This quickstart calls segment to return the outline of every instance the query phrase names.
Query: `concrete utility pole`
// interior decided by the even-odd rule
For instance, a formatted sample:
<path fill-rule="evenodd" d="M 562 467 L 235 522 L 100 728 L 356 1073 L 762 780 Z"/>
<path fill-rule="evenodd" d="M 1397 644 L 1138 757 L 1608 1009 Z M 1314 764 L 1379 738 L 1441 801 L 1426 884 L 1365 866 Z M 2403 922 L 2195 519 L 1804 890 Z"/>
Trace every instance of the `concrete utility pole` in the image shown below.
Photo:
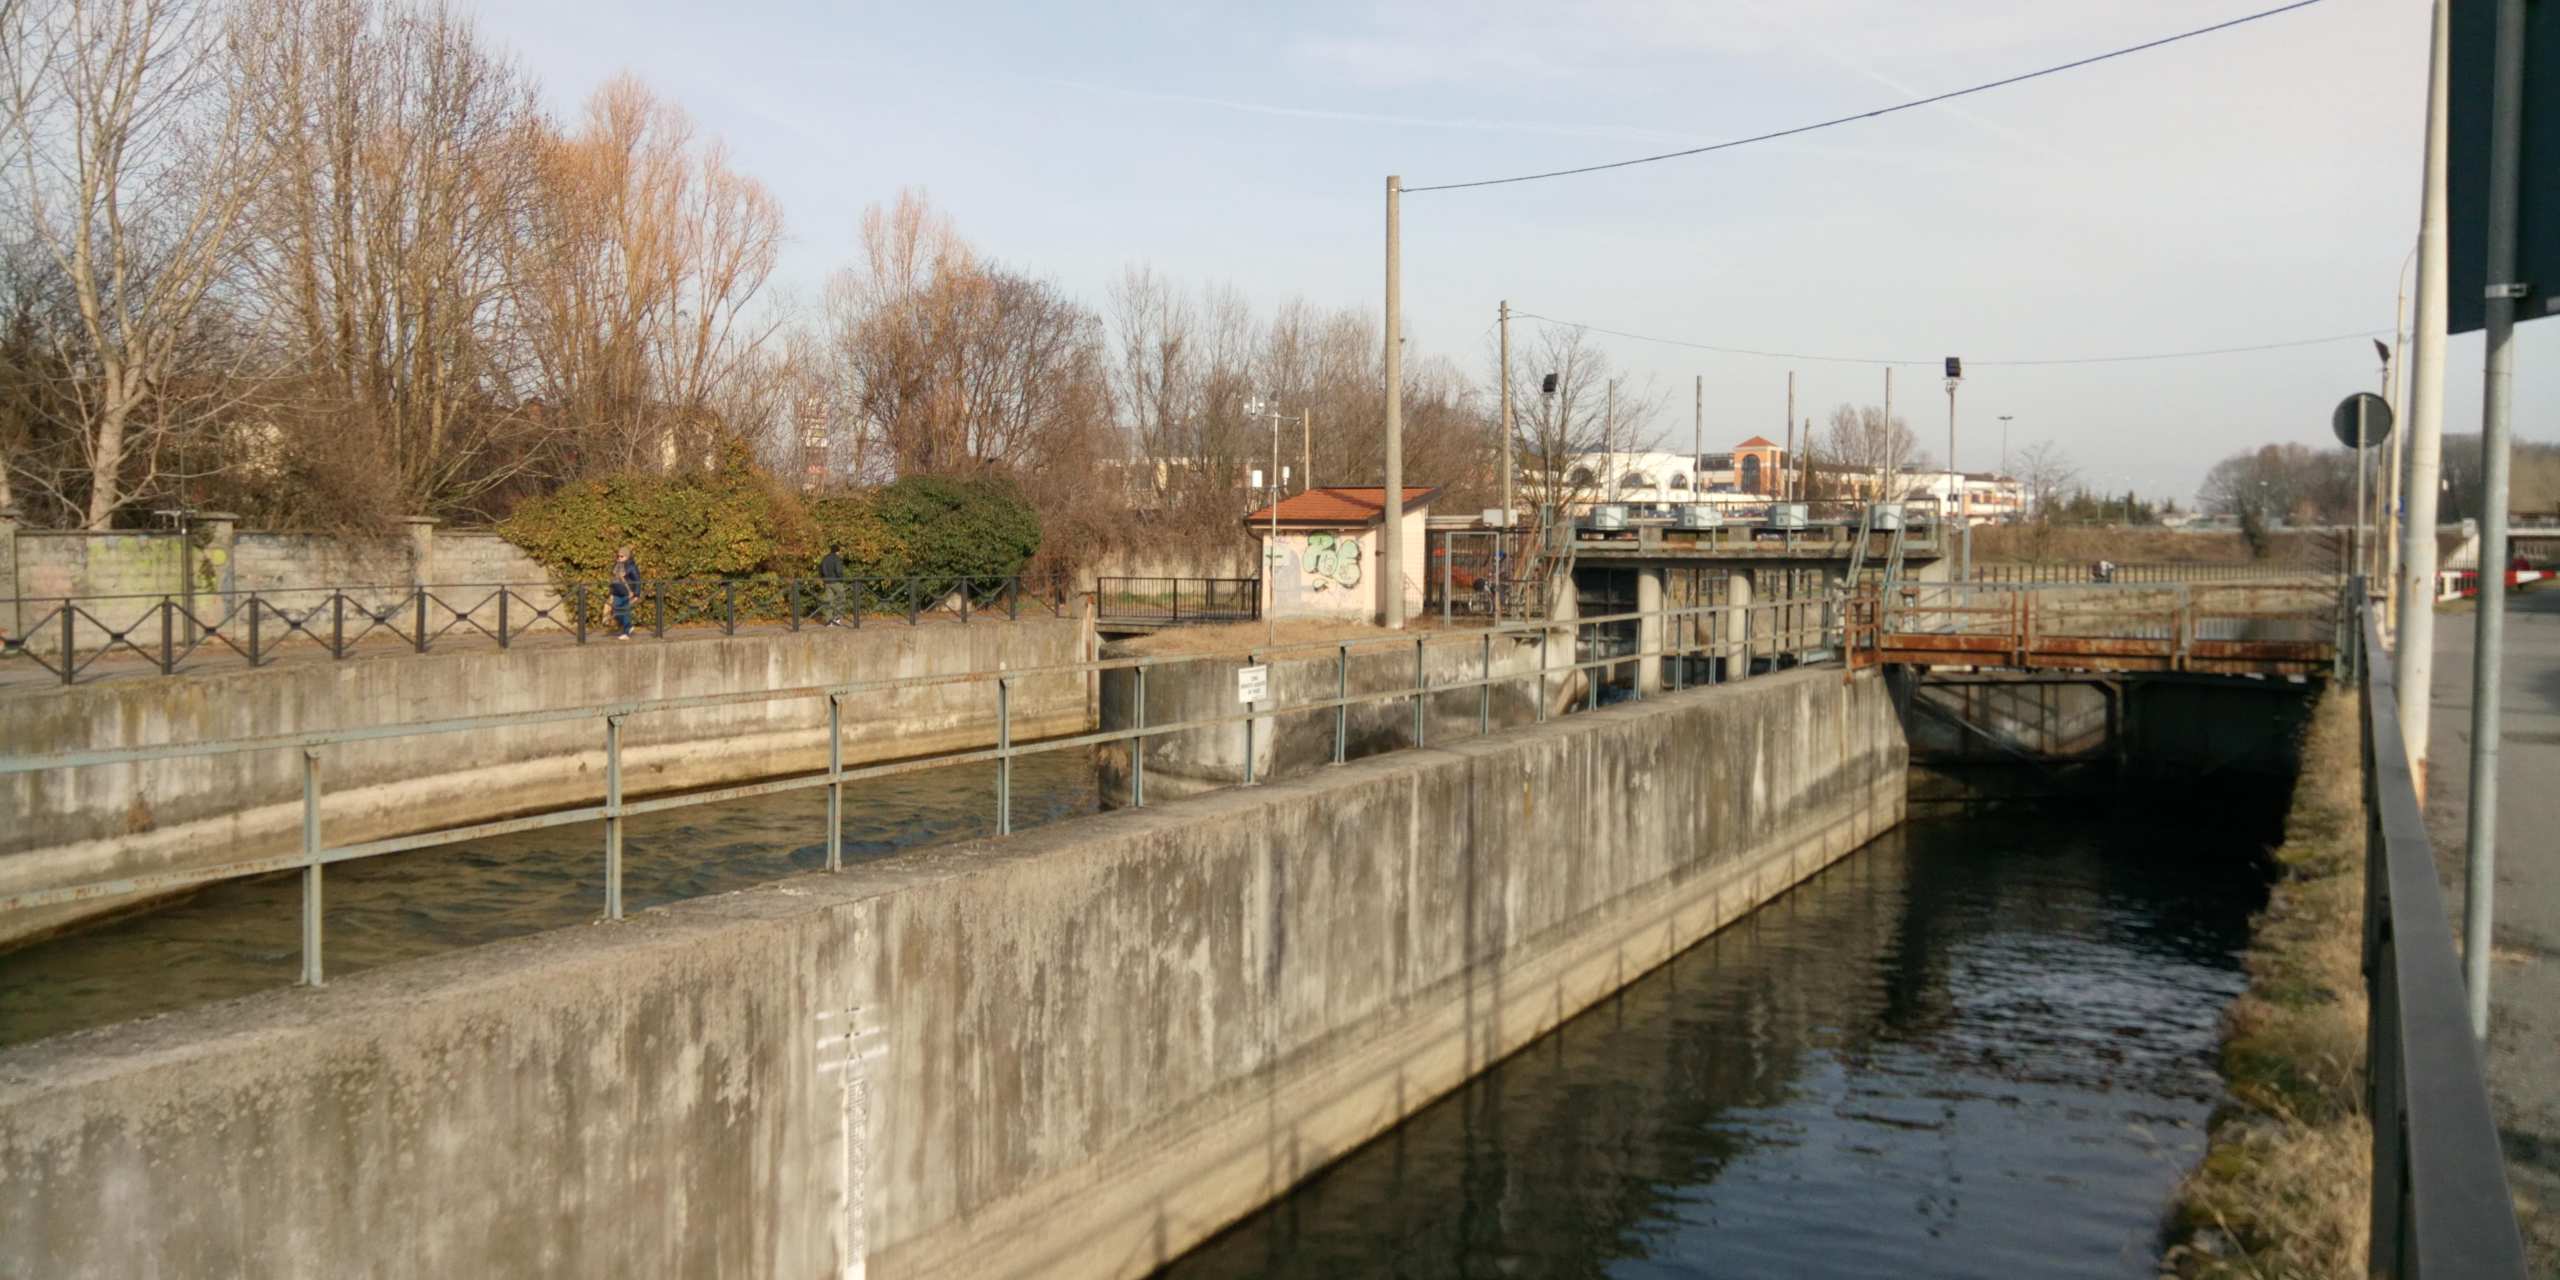
<path fill-rule="evenodd" d="M 1401 630 L 1404 626 L 1403 569 L 1403 529 L 1401 421 L 1400 176 L 1392 175 L 1386 178 L 1384 374 L 1385 378 L 1384 505 L 1380 619 L 1385 628 Z"/>
<path fill-rule="evenodd" d="M 2409 425 L 2407 347 L 2409 332 L 2408 299 L 2409 273 L 2418 258 L 2418 247 L 2414 242 L 2396 282 L 2393 344 L 2387 379 L 2387 395 L 2392 409 L 2395 428 L 2388 442 L 2387 474 L 2381 483 L 2384 520 L 2382 539 L 2386 595 L 2384 617 L 2385 627 L 2396 647 L 2401 603 L 2399 572 L 2404 521 L 2402 480 Z"/>
<path fill-rule="evenodd" d="M 1945 381 L 1948 400 L 1948 427 L 1949 449 L 1947 464 L 1950 485 L 1949 502 L 1955 513 L 1960 516 L 1968 513 L 1968 507 L 1964 500 L 1963 476 L 1957 463 L 1957 390 L 1961 379 L 1960 364 L 1955 357 L 1948 357 L 1946 363 L 1947 375 Z"/>
<path fill-rule="evenodd" d="M 1300 480 L 1300 492 L 1312 489 L 1311 413 L 1311 409 L 1302 407 L 1301 415 L 1302 423 L 1302 464 Z"/>
<path fill-rule="evenodd" d="M 1692 479 L 1692 492 L 1694 496 L 1698 469 L 1703 459 L 1703 375 L 1695 375 L 1694 392 L 1695 402 L 1693 414 L 1693 456 L 1691 465 Z"/>
<path fill-rule="evenodd" d="M 2414 346 L 2401 572 L 2402 622 L 2398 632 L 2397 699 L 2412 767 L 2422 798 L 2426 789 L 2433 652 L 2433 621 L 2437 555 L 2436 540 L 2443 404 L 2444 358 L 2447 329 L 2446 171 L 2449 0 L 2432 3 L 2432 32 L 2425 133 Z"/>
<path fill-rule="evenodd" d="M 2516 278 L 2517 223 L 2524 64 L 2525 0 L 2499 0 L 2496 22 L 2487 216 L 2483 436 L 2483 498 L 2480 519 L 2480 571 L 2473 658 L 2464 959 L 2471 1026 L 2476 1039 L 2487 1040 L 2496 848 L 2504 614 L 2516 305 L 2528 286 Z"/>
<path fill-rule="evenodd" d="M 1785 465 L 1781 468 L 1779 491 L 1780 500 L 1791 500 L 1794 495 L 1794 475 L 1797 457 L 1795 429 L 1795 373 L 1789 370 L 1787 378 Z"/>
<path fill-rule="evenodd" d="M 1500 423 L 1503 439 L 1502 522 L 1494 534 L 1493 582 L 1493 620 L 1498 624 L 1502 616 L 1502 574 L 1514 509 L 1514 428 L 1509 331 L 1510 313 L 1505 299 L 1499 308 L 1500 350 Z"/>
<path fill-rule="evenodd" d="M 1881 469 L 1880 488 L 1876 501 L 1888 501 L 1893 487 L 1895 440 L 1891 410 L 1892 369 L 1889 365 L 1884 368 L 1884 391 L 1881 433 L 1879 443 Z"/>

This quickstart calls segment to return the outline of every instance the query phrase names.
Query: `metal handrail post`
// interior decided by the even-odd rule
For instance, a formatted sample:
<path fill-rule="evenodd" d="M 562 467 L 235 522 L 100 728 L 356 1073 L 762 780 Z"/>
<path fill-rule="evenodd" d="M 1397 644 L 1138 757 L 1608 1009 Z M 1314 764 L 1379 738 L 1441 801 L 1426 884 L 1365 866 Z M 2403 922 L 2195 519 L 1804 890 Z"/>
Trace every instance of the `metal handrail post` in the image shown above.
<path fill-rule="evenodd" d="M 1243 744 L 1242 785 L 1250 787 L 1256 784 L 1255 738 L 1256 704 L 1245 703 L 1246 711 L 1242 724 Z M 1245 667 L 1257 666 L 1257 655 L 1249 650 L 1245 657 Z"/>
<path fill-rule="evenodd" d="M 1418 636 L 1415 640 L 1413 713 L 1414 743 L 1417 749 L 1426 746 L 1427 692 L 1427 680 L 1424 651 L 1427 641 Z"/>
<path fill-rule="evenodd" d="M 415 652 L 422 654 L 428 651 L 427 615 L 428 611 L 428 594 L 424 586 L 420 585 L 414 589 L 414 614 L 413 643 Z"/>
<path fill-rule="evenodd" d="M 830 872 L 842 871 L 843 761 L 841 722 L 843 693 L 829 693 L 828 699 L 829 744 L 828 749 L 826 870 Z"/>
<path fill-rule="evenodd" d="M 997 835 L 1002 836 L 1011 834 L 1011 786 L 1012 748 L 1010 730 L 1010 677 L 1000 674 L 995 683 L 997 702 L 998 731 L 996 767 L 997 809 Z"/>
<path fill-rule="evenodd" d="M 1489 629 L 1482 637 L 1481 682 L 1478 687 L 1479 697 L 1479 736 L 1490 735 L 1490 706 L 1491 698 L 1493 635 Z"/>
<path fill-rule="evenodd" d="M 606 793 L 605 808 L 606 878 L 606 919 L 619 920 L 623 918 L 623 843 L 624 839 L 623 784 L 621 761 L 621 715 L 607 715 L 606 720 Z"/>
<path fill-rule="evenodd" d="M 503 650 L 509 648 L 509 621 L 510 617 L 509 604 L 511 591 L 502 583 L 498 588 L 497 633 L 496 637 L 499 648 Z"/>
<path fill-rule="evenodd" d="M 1335 720 L 1332 763 L 1338 765 L 1345 763 L 1347 752 L 1347 686 L 1348 644 L 1343 642 L 1338 648 Z"/>
<path fill-rule="evenodd" d="M 320 861 L 320 779 L 318 750 L 306 747 L 302 753 L 303 803 L 301 846 L 305 862 L 301 875 L 302 888 L 300 928 L 302 985 L 317 987 L 324 983 L 322 924 L 323 920 L 323 867 Z"/>
<path fill-rule="evenodd" d="M 1131 804 L 1133 808 L 1144 808 L 1144 756 L 1146 745 L 1146 666 L 1136 667 L 1133 696 L 1134 708 L 1134 734 L 1131 739 Z"/>
<path fill-rule="evenodd" d="M 345 597 L 343 591 L 333 590 L 331 594 L 331 606 L 332 616 L 330 650 L 333 659 L 345 658 L 344 631 Z"/>

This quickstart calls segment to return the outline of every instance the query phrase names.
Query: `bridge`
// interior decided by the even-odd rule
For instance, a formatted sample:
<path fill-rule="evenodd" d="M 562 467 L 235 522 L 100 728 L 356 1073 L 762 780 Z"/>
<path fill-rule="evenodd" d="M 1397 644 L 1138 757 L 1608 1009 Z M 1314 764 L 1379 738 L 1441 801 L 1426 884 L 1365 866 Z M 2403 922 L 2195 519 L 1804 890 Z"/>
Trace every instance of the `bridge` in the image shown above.
<path fill-rule="evenodd" d="M 432 1265 L 446 1271 L 731 1274 L 1132 1275 L 1157 1266 L 1664 960 L 1859 849 L 1905 816 L 1913 739 L 1893 685 L 1910 674 L 2242 682 L 2264 691 L 2347 677 L 2366 689 L 2375 857 L 2368 945 L 2376 1011 L 2376 1269 L 2393 1274 L 2522 1275 L 2477 1054 L 2459 1021 L 2459 982 L 2370 617 L 2291 585 L 2230 603 L 2191 590 L 2175 613 L 2130 590 L 2011 588 L 1853 598 L 1831 630 L 1801 602 L 1737 600 L 1201 655 L 1088 657 L 1065 619 L 701 639 L 693 681 L 777 645 L 825 648 L 777 682 L 673 697 L 579 698 L 457 716 L 63 746 L 0 758 L 14 803 L 123 802 L 179 778 L 232 777 L 232 803 L 280 804 L 295 824 L 213 862 L 0 857 L 0 916 L 283 873 L 298 886 L 302 986 L 0 1052 L 0 1249 L 61 1273 L 262 1273 Z M 595 927 L 560 930 L 346 976 L 330 969 L 329 883 L 348 868 L 480 836 L 598 826 Z M 750 889 L 640 910 L 624 899 L 629 833 L 650 816 L 793 792 L 807 796 L 814 870 Z M 875 862 L 847 856 L 847 786 L 956 764 L 984 768 L 992 838 Z M 550 803 L 520 794 L 512 811 L 420 810 L 401 761 L 562 769 Z M 1100 753 L 1121 811 L 1016 831 L 1016 778 L 1063 753 Z M 705 782 L 700 743 L 738 741 L 741 725 L 771 737 L 761 772 Z M 935 670 L 883 665 L 963 634 L 984 647 Z M 299 665 L 342 674 L 475 658 L 458 654 Z M 686 644 L 565 653 L 659 666 Z M 1029 728 L 1072 696 L 1088 715 L 1064 730 Z M 105 1231 L 84 1206 L 146 1206 Z"/>

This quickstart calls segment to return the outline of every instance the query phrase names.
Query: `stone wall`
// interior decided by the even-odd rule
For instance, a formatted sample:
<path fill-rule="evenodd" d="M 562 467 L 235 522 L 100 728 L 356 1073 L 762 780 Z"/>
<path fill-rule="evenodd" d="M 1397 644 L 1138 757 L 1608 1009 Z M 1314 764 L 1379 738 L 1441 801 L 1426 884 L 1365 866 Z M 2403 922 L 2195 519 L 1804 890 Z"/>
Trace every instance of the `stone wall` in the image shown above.
<path fill-rule="evenodd" d="M 56 1276 L 859 1275 L 876 1278 L 1141 1276 L 1652 966 L 1892 826 L 1902 816 L 1904 748 L 1877 674 L 1815 669 L 1630 704 L 1444 748 L 1381 756 L 1293 781 L 1057 824 L 1005 840 L 964 844 L 358 975 L 317 991 L 288 991 L 0 1052 L 0 1272 Z"/>
<path fill-rule="evenodd" d="M 1071 665 L 1090 656 L 1088 623 L 1072 618 L 842 629 L 566 647 L 472 648 L 78 684 L 0 696 L 0 738 L 11 754 L 34 755 L 295 734 L 744 692 L 807 689 L 862 681 Z M 298 848 L 302 765 L 295 750 L 268 751 L 0 775 L 0 893 L 215 864 Z M 603 719 L 599 713 L 530 726 L 340 743 L 321 750 L 324 838 L 337 845 L 602 799 Z M 727 783 L 825 767 L 827 710 L 823 695 L 628 715 L 622 730 L 627 794 Z M 993 745 L 996 729 L 993 683 L 970 682 L 863 693 L 845 718 L 846 761 L 857 763 Z M 1011 705 L 1016 740 L 1080 731 L 1089 725 L 1086 675 L 1068 672 L 1018 680 Z M 0 915 L 0 942 L 130 904 L 108 897 L 80 904 Z"/>

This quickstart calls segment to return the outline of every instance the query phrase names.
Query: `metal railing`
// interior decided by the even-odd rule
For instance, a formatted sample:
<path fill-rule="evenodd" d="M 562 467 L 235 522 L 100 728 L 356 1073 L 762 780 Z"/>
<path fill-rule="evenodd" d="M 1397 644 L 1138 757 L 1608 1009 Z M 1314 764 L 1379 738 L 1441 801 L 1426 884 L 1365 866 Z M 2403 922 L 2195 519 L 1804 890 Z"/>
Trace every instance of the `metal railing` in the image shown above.
<path fill-rule="evenodd" d="M 200 657 L 238 659 L 255 668 L 297 652 L 340 659 L 390 648 L 422 653 L 451 642 L 487 642 L 502 650 L 527 637 L 552 635 L 580 644 L 629 632 L 663 639 L 672 630 L 718 628 L 725 636 L 758 625 L 793 631 L 816 625 L 862 626 L 867 617 L 916 625 L 929 618 L 1065 616 L 1074 604 L 1064 579 L 941 575 L 892 579 L 742 578 L 648 580 L 624 603 L 605 582 L 439 584 L 278 588 L 245 591 L 22 598 L 0 601 L 0 624 L 18 618 L 18 627 L 0 631 L 0 656 L 30 661 L 66 685 L 76 683 L 102 659 L 122 655 L 138 658 L 165 675 Z"/>
<path fill-rule="evenodd" d="M 1261 581 L 1256 578 L 1097 577 L 1095 591 L 1096 618 L 1101 622 L 1165 625 L 1183 625 L 1254 621 L 1261 619 Z"/>
<path fill-rule="evenodd" d="M 156 761 L 286 751 L 300 754 L 301 845 L 296 851 L 198 867 L 28 888 L 0 898 L 0 913 L 139 894 L 166 894 L 241 878 L 297 871 L 301 878 L 301 982 L 324 982 L 324 872 L 329 865 L 466 841 L 595 821 L 603 822 L 604 919 L 623 918 L 623 826 L 630 817 L 812 788 L 826 789 L 825 869 L 842 870 L 845 784 L 951 765 L 995 762 L 995 831 L 1011 833 L 1011 763 L 1020 757 L 1242 724 L 1245 740 L 1243 784 L 1253 785 L 1255 724 L 1295 713 L 1333 712 L 1333 764 L 1345 762 L 1351 706 L 1411 700 L 1414 746 L 1427 746 L 1428 700 L 1469 689 L 1478 691 L 1478 732 L 1490 732 L 1495 686 L 1535 683 L 1538 721 L 1548 719 L 1550 695 L 1582 674 L 1588 689 L 1576 709 L 1599 709 L 1611 671 L 1626 670 L 1632 698 L 1645 696 L 1638 670 L 1649 659 L 1660 659 L 1669 690 L 1724 682 L 1762 662 L 1781 664 L 1826 645 L 1820 630 L 1793 627 L 1786 600 L 1742 606 L 1708 605 L 1468 630 L 1265 646 L 1213 654 L 1122 657 L 1047 666 L 851 682 L 837 685 L 638 701 L 206 742 L 0 758 L 0 776 L 128 766 Z M 330 844 L 323 824 L 323 755 L 333 747 L 591 720 L 600 732 L 603 760 L 601 802 L 348 844 Z M 827 764 L 822 771 L 636 799 L 624 794 L 624 725 L 636 715 L 807 699 L 825 701 Z M 844 763 L 844 713 L 890 693 L 957 685 L 983 686 L 991 696 L 995 745 L 853 767 Z M 1149 669 L 1238 660 L 1251 664 L 1292 657 L 1335 660 L 1335 696 L 1286 705 L 1267 700 L 1236 712 L 1148 725 L 1144 677 Z M 1027 682 L 1135 669 L 1134 725 L 1027 742 L 1013 740 L 1013 691 Z M 1356 654 L 1411 651 L 1414 683 L 1369 693 L 1350 693 L 1350 668 Z M 1429 678 L 1427 653 L 1433 648 L 1471 650 L 1481 665 L 1473 677 Z M 1505 643 L 1537 647 L 1539 668 L 1529 673 L 1497 672 L 1494 654 Z M 1144 751 L 1133 748 L 1129 803 L 1144 804 Z M 1632 647 L 1585 635 L 1600 627 L 1636 631 Z M 1571 657 L 1551 662 L 1551 645 L 1571 645 Z"/>
<path fill-rule="evenodd" d="M 1886 593 L 1864 590 L 1847 598 L 1846 641 L 1853 666 L 1884 663 L 2314 675 L 2328 671 L 2347 641 L 2348 617 L 2335 584 L 2304 582 L 2123 584 L 1906 584 Z"/>
<path fill-rule="evenodd" d="M 2369 1004 L 2367 1090 L 2373 1133 L 2373 1175 L 2369 1269 L 2374 1276 L 2523 1280 L 2526 1265 L 2478 1044 L 2471 1033 L 2465 987 L 2394 693 L 2393 659 L 2381 643 L 2379 615 L 2357 584 L 2359 607 L 2351 670 L 2359 679 L 2366 856 L 2363 954 Z"/>
<path fill-rule="evenodd" d="M 2114 563 L 2108 583 L 2142 583 L 2219 582 L 2316 578 L 2334 580 L 2337 569 L 2325 563 L 2245 562 L 2136 562 Z M 1973 567 L 1972 581 L 1983 583 L 2050 584 L 2095 584 L 2101 582 L 2095 563 L 2035 561 L 1978 563 Z"/>

